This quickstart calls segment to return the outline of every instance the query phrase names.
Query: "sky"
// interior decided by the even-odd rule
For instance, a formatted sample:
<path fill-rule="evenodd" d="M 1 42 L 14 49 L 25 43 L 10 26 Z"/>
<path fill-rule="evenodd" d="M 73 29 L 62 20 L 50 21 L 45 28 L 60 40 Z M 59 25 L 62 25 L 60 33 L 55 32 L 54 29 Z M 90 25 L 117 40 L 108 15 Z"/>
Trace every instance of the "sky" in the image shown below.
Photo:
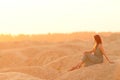
<path fill-rule="evenodd" d="M 0 33 L 5 34 L 32 34 L 51 33 L 67 33 L 85 31 L 105 32 L 120 32 L 120 0 L 0 0 Z"/>

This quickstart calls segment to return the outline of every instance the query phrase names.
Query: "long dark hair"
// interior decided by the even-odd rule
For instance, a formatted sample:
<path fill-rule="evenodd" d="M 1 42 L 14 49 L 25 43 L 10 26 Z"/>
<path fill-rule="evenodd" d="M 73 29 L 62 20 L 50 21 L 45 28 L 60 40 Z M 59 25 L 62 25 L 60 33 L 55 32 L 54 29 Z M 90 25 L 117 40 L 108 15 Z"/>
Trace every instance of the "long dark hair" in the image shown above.
<path fill-rule="evenodd" d="M 100 35 L 94 35 L 95 42 L 97 43 L 96 47 L 100 44 L 102 44 L 102 41 Z"/>

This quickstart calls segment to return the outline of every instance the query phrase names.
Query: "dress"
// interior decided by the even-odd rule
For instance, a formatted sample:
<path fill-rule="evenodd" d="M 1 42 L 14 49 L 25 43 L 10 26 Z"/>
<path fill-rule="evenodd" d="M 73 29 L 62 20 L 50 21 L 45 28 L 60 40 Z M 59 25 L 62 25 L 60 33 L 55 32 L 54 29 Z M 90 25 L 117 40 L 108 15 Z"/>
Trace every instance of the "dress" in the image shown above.
<path fill-rule="evenodd" d="M 103 61 L 103 55 L 99 48 L 97 47 L 94 53 L 95 54 L 88 53 L 84 54 L 81 60 L 86 64 L 83 66 L 89 66 L 95 64 L 102 63 Z"/>

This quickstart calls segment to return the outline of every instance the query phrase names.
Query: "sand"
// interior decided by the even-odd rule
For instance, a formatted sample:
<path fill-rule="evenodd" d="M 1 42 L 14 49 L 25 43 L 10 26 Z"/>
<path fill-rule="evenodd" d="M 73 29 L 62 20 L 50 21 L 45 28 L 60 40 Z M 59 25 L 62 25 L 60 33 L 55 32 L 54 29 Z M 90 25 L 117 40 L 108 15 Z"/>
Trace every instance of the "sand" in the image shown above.
<path fill-rule="evenodd" d="M 34 34 L 31 38 L 25 37 L 27 38 L 18 40 L 18 36 L 17 38 L 13 40 L 8 41 L 10 40 L 1 41 L 0 44 L 0 80 L 120 80 L 119 75 L 120 77 L 120 69 L 119 71 L 120 65 L 120 33 L 99 33 L 101 36 L 103 40 L 103 45 L 105 49 L 105 51 L 110 59 L 115 62 L 114 64 L 110 64 L 105 60 L 104 59 L 104 63 L 91 66 L 87 67 L 82 67 L 79 69 L 72 71 L 68 71 L 71 67 L 76 65 L 80 60 L 84 51 L 87 50 L 91 49 L 93 44 L 93 38 L 92 36 L 96 33 L 90 33 L 86 32 L 88 33 L 82 33 L 64 34 L 45 35 L 41 37 L 41 35 L 37 35 L 36 39 Z"/>

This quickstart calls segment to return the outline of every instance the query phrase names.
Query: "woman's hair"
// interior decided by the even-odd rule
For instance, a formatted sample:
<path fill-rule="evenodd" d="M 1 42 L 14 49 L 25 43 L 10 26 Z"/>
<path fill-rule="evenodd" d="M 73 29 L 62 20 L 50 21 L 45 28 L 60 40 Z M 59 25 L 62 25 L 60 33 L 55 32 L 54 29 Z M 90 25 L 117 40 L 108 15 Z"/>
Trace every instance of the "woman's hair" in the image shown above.
<path fill-rule="evenodd" d="M 94 38 L 97 44 L 98 46 L 98 44 L 102 44 L 102 41 L 100 35 L 94 35 Z"/>

